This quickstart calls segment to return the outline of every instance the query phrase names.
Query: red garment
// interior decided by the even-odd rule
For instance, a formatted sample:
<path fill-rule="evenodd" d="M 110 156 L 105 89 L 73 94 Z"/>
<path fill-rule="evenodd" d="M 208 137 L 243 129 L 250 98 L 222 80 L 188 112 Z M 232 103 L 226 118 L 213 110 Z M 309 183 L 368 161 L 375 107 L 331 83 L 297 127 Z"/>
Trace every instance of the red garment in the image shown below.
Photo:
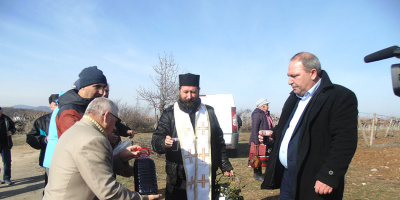
<path fill-rule="evenodd" d="M 68 109 L 61 113 L 60 117 L 56 119 L 57 128 L 58 138 L 60 138 L 62 134 L 78 121 L 84 116 L 78 112 L 77 111 L 72 109 Z"/>
<path fill-rule="evenodd" d="M 61 135 L 73 125 L 82 118 L 85 111 L 88 105 L 93 99 L 82 98 L 78 93 L 78 91 L 73 89 L 68 91 L 64 94 L 60 96 L 58 100 L 59 102 L 59 110 L 58 114 L 56 118 L 56 122 L 58 135 L 59 139 Z"/>

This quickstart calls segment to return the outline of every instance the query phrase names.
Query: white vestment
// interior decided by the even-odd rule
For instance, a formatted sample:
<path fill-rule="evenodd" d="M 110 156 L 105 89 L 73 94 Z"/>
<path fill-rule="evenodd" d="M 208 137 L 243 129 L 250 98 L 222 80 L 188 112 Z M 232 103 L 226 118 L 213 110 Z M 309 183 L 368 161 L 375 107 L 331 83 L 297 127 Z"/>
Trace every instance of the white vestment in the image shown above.
<path fill-rule="evenodd" d="M 211 183 L 212 179 L 211 172 L 211 145 L 210 140 L 211 136 L 209 118 L 207 110 L 204 104 L 200 104 L 200 109 L 196 112 L 195 127 L 196 131 L 195 133 L 188 113 L 183 112 L 179 107 L 178 103 L 174 103 L 174 107 L 175 125 L 180 143 L 183 163 L 186 175 L 186 191 L 188 200 L 204 200 L 208 199 L 211 200 L 212 196 Z"/>

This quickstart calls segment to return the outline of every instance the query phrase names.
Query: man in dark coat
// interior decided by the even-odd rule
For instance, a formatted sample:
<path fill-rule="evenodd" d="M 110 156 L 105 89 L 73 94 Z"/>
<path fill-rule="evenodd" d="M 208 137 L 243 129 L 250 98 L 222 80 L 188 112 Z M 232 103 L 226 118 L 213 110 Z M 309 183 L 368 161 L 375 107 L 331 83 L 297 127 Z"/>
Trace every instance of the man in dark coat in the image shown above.
<path fill-rule="evenodd" d="M 211 149 L 211 159 L 209 175 L 211 174 L 211 181 L 206 174 L 207 183 L 205 183 L 205 189 L 213 191 L 217 171 L 219 167 L 226 176 L 233 176 L 233 168 L 228 158 L 222 131 L 220 127 L 213 108 L 207 105 L 201 104 L 201 100 L 199 97 L 199 75 L 189 74 L 184 74 L 179 76 L 179 100 L 173 105 L 165 109 L 159 120 L 158 125 L 152 137 L 152 146 L 155 151 L 160 154 L 166 154 L 166 165 L 167 181 L 165 196 L 166 200 L 171 200 L 180 199 L 178 200 L 193 199 L 199 192 L 189 193 L 194 188 L 201 190 L 202 183 L 194 175 L 187 179 L 187 175 L 195 172 L 188 167 L 194 160 L 199 166 L 195 171 L 202 170 L 200 166 L 204 161 L 206 156 L 209 160 L 209 156 L 195 149 L 187 151 L 186 146 L 190 143 L 196 143 L 196 145 L 203 145 L 207 146 L 206 150 Z M 188 123 L 185 129 L 190 129 L 187 135 L 192 135 L 195 139 L 190 142 L 187 141 L 181 131 L 177 131 L 178 127 L 183 119 L 179 116 L 185 116 L 184 119 Z M 200 129 L 198 121 L 201 117 L 201 110 L 208 112 L 209 125 L 208 129 Z M 209 142 L 199 142 L 205 131 L 208 136 Z M 197 196 L 198 199 L 211 199 L 207 192 L 202 192 L 202 194 L 209 197 L 201 197 Z M 179 138 L 179 147 L 171 148 L 178 143 L 171 139 Z M 191 187 L 196 184 L 197 187 Z"/>
<path fill-rule="evenodd" d="M 26 136 L 26 142 L 33 148 L 40 150 L 39 159 L 39 164 L 42 168 L 43 166 L 43 162 L 45 154 L 45 152 L 48 141 L 49 125 L 52 112 L 42 116 L 35 120 L 33 126 L 31 130 Z M 57 101 L 59 95 L 57 94 L 52 94 L 49 98 L 49 106 L 52 111 L 58 106 Z M 45 187 L 47 184 L 48 178 L 46 172 L 45 175 Z"/>
<path fill-rule="evenodd" d="M 265 189 L 275 189 L 280 187 L 280 200 L 292 199 L 309 200 L 328 199 L 337 200 L 343 198 L 345 174 L 357 148 L 357 99 L 354 93 L 345 87 L 332 83 L 327 73 L 322 70 L 318 58 L 313 54 L 301 52 L 295 55 L 291 60 L 288 71 L 289 83 L 293 89 L 283 108 L 279 124 L 273 130 L 272 136 L 276 142 L 268 164 L 264 181 L 260 188 Z M 262 136 L 258 137 L 262 142 Z"/>
<path fill-rule="evenodd" d="M 2 160 L 4 165 L 3 171 L 3 180 L 5 181 L 1 181 L 1 184 L 6 183 L 7 185 L 11 185 L 12 184 L 11 179 L 11 149 L 13 145 L 12 138 L 12 136 L 16 131 L 15 125 L 13 121 L 7 116 L 3 114 L 3 110 L 0 106 L 0 151 L 2 156 Z"/>

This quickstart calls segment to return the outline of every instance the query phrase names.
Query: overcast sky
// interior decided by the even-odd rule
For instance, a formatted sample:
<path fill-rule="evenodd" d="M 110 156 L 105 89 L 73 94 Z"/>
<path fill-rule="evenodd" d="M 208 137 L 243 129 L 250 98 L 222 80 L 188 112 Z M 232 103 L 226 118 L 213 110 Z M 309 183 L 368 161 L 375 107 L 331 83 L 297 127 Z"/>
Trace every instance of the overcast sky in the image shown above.
<path fill-rule="evenodd" d="M 400 98 L 393 94 L 390 68 L 392 64 L 400 63 L 400 59 L 392 58 L 367 64 L 363 62 L 364 56 L 374 52 L 400 43 L 400 1 L 396 0 L 308 1 L 244 1 L 234 0 L 208 1 L 204 0 L 160 1 L 151 0 L 143 1 L 72 0 L 64 1 L 40 0 L 36 1 L 24 0 L 0 1 L 0 106 L 11 106 L 21 104 L 33 106 L 48 105 L 49 94 L 68 90 L 77 78 L 81 70 L 86 67 L 96 65 L 103 71 L 111 85 L 110 99 L 118 99 L 132 105 L 136 103 L 136 89 L 140 86 L 152 88 L 151 75 L 155 75 L 152 67 L 158 63 L 158 54 L 173 54 L 180 68 L 185 71 L 201 75 L 200 85 L 202 94 L 233 94 L 237 109 L 254 109 L 257 100 L 263 96 L 270 101 L 270 109 L 273 114 L 280 114 L 283 104 L 292 89 L 288 84 L 287 69 L 291 57 L 298 52 L 305 51 L 313 53 L 319 58 L 323 69 L 327 71 L 332 82 L 340 84 L 354 91 L 358 98 L 360 116 L 375 113 L 385 116 L 400 116 Z"/>

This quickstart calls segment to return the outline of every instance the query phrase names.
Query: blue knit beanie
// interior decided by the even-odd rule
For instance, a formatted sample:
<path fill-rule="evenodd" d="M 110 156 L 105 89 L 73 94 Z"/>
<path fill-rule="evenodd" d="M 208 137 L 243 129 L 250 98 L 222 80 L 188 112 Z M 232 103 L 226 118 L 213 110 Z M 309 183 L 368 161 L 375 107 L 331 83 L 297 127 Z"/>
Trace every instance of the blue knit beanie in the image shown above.
<path fill-rule="evenodd" d="M 79 75 L 79 88 L 76 89 L 80 89 L 87 86 L 98 83 L 102 83 L 107 84 L 107 80 L 102 71 L 98 69 L 97 70 L 97 66 L 93 66 L 83 69 Z"/>

